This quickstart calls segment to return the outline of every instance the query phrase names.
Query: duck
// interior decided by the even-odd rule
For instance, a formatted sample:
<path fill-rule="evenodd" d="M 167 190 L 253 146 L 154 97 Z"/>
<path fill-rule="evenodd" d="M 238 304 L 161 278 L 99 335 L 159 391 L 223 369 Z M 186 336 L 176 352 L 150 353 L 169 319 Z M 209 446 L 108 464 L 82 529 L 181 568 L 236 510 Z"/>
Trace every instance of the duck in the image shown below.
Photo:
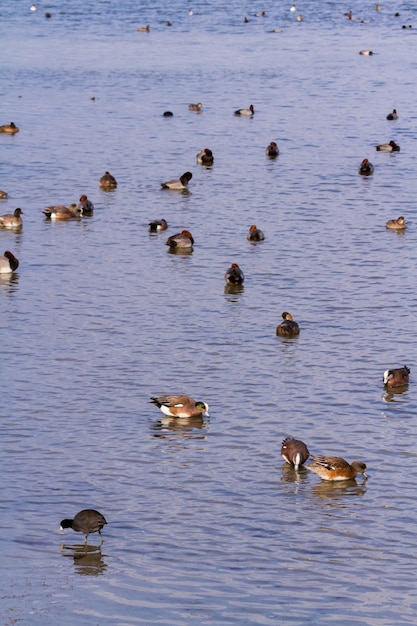
<path fill-rule="evenodd" d="M 350 480 L 355 479 L 358 474 L 363 474 L 366 479 L 366 464 L 360 461 L 355 461 L 350 464 L 344 459 L 340 457 L 330 456 L 312 456 L 313 461 L 314 462 L 306 466 L 309 470 L 319 475 L 323 480 L 336 481 Z"/>
<path fill-rule="evenodd" d="M 247 240 L 257 242 L 262 241 L 266 238 L 262 230 L 258 229 L 256 225 L 251 225 L 247 236 Z"/>
<path fill-rule="evenodd" d="M 73 218 L 77 218 L 82 216 L 82 209 L 74 203 L 68 207 L 63 205 L 56 205 L 47 207 L 42 210 L 45 215 L 53 221 L 58 220 L 67 220 Z"/>
<path fill-rule="evenodd" d="M 8 197 L 8 193 L 2 190 L 0 190 L 0 199 L 6 199 Z"/>
<path fill-rule="evenodd" d="M 194 243 L 194 240 L 191 233 L 187 230 L 183 230 L 182 232 L 171 236 L 167 239 L 166 244 L 172 249 L 191 249 Z"/>
<path fill-rule="evenodd" d="M 173 113 L 170 111 L 166 111 L 163 113 L 163 117 L 173 117 Z"/>
<path fill-rule="evenodd" d="M 143 27 L 138 27 L 137 30 L 139 32 L 149 32 L 150 30 L 150 26 L 149 24 Z"/>
<path fill-rule="evenodd" d="M 289 464 L 293 466 L 296 471 L 298 471 L 299 467 L 307 461 L 309 457 L 309 451 L 306 445 L 303 441 L 288 437 L 283 440 L 281 447 L 281 455 L 284 460 Z"/>
<path fill-rule="evenodd" d="M 169 227 L 165 219 L 161 218 L 163 219 L 158 220 L 154 220 L 149 223 L 148 226 L 149 232 L 156 232 L 160 231 L 165 230 Z"/>
<path fill-rule="evenodd" d="M 78 208 L 82 208 L 82 215 L 92 215 L 94 210 L 94 206 L 93 204 L 88 198 L 85 194 L 84 194 L 80 196 Z"/>
<path fill-rule="evenodd" d="M 114 176 L 112 175 L 107 171 L 106 171 L 104 175 L 100 177 L 100 186 L 104 189 L 115 189 L 117 186 L 117 182 Z"/>
<path fill-rule="evenodd" d="M 387 113 L 386 119 L 391 121 L 393 120 L 397 120 L 398 118 L 397 110 L 396 109 L 392 109 L 394 110 L 388 114 Z"/>
<path fill-rule="evenodd" d="M 209 407 L 207 403 L 201 401 L 197 401 L 188 395 L 174 394 L 172 395 L 163 395 L 155 397 L 151 397 L 150 403 L 155 405 L 167 416 L 182 418 L 205 416 L 209 417 Z"/>
<path fill-rule="evenodd" d="M 300 334 L 300 328 L 298 324 L 293 319 L 291 313 L 287 313 L 289 312 L 285 310 L 282 316 L 283 321 L 277 327 L 277 336 L 282 337 L 294 337 Z"/>
<path fill-rule="evenodd" d="M 17 258 L 9 251 L 5 251 L 3 256 L 0 256 L 0 274 L 9 274 L 13 272 L 18 268 L 19 262 Z"/>
<path fill-rule="evenodd" d="M 391 140 L 389 143 L 377 145 L 376 148 L 377 151 L 388 152 L 398 152 L 400 151 L 400 147 L 395 141 Z"/>
<path fill-rule="evenodd" d="M 392 369 L 388 369 L 384 371 L 383 377 L 383 381 L 384 385 L 388 388 L 402 387 L 408 385 L 409 379 L 410 370 L 406 365 L 401 368 Z"/>
<path fill-rule="evenodd" d="M 101 531 L 104 526 L 107 522 L 104 516 L 96 510 L 92 509 L 84 509 L 76 514 L 73 519 L 65 519 L 60 522 L 60 530 L 63 530 L 67 528 L 71 528 L 77 532 L 82 532 L 84 535 L 84 544 L 87 544 L 88 535 L 97 532 L 99 533 L 102 543 L 104 540 Z"/>
<path fill-rule="evenodd" d="M 0 128 L 0 133 L 4 133 L 13 135 L 19 132 L 19 127 L 17 127 L 13 121 L 9 124 L 1 125 Z"/>
<path fill-rule="evenodd" d="M 192 177 L 192 172 L 187 171 L 178 179 L 174 179 L 161 183 L 161 187 L 164 189 L 179 190 L 183 190 L 187 188 L 188 184 Z"/>
<path fill-rule="evenodd" d="M 214 159 L 213 154 L 211 150 L 207 148 L 205 148 L 198 153 L 196 157 L 197 159 L 197 163 L 201 165 L 212 165 L 214 161 Z"/>
<path fill-rule="evenodd" d="M 244 274 L 237 263 L 233 263 L 230 267 L 226 272 L 224 276 L 226 284 L 233 285 L 242 285 L 244 281 Z"/>
<path fill-rule="evenodd" d="M 386 224 L 386 228 L 394 230 L 402 230 L 406 229 L 407 226 L 405 222 L 405 218 L 402 216 L 398 217 L 400 218 L 388 220 Z"/>
<path fill-rule="evenodd" d="M 279 150 L 276 142 L 272 141 L 271 141 L 269 145 L 267 147 L 265 153 L 266 151 L 266 155 L 270 158 L 274 158 L 278 156 L 279 154 Z"/>
<path fill-rule="evenodd" d="M 12 229 L 21 228 L 22 224 L 22 220 L 21 215 L 24 212 L 20 208 L 16 208 L 13 214 L 7 214 L 0 216 L 0 227 Z"/>
<path fill-rule="evenodd" d="M 374 54 L 372 50 L 366 49 L 359 51 L 360 56 L 361 55 L 366 56 L 370 56 Z"/>
<path fill-rule="evenodd" d="M 373 174 L 374 170 L 374 166 L 369 161 L 366 157 L 361 163 L 359 169 L 358 168 L 358 173 L 363 176 L 369 176 Z"/>
<path fill-rule="evenodd" d="M 190 111 L 195 111 L 200 112 L 202 109 L 202 104 L 200 101 L 199 103 L 193 104 L 189 104 L 189 107 L 188 107 Z"/>
<path fill-rule="evenodd" d="M 236 110 L 234 114 L 238 116 L 253 116 L 255 112 L 254 108 L 255 107 L 251 104 L 248 109 L 240 109 Z"/>

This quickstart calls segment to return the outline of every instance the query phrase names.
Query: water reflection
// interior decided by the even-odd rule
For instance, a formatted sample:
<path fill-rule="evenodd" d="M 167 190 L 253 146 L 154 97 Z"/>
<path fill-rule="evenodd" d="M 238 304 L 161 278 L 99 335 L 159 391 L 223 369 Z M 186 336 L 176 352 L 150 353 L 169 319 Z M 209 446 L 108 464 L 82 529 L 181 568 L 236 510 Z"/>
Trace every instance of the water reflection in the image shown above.
<path fill-rule="evenodd" d="M 207 429 L 209 425 L 209 420 L 202 417 L 202 416 L 183 418 L 165 416 L 153 424 L 153 428 L 155 437 L 165 438 L 175 436 L 180 436 L 189 439 L 207 439 L 205 434 L 198 434 L 194 432 L 195 430 L 199 431 Z"/>
<path fill-rule="evenodd" d="M 0 291 L 5 292 L 12 293 L 17 291 L 19 278 L 19 274 L 12 272 L 14 273 L 4 275 L 0 275 Z"/>
<path fill-rule="evenodd" d="M 284 482 L 300 484 L 301 483 L 305 483 L 309 475 L 309 471 L 302 465 L 298 470 L 295 470 L 293 466 L 285 462 L 281 469 L 282 473 L 281 481 Z"/>
<path fill-rule="evenodd" d="M 244 285 L 237 285 L 227 284 L 224 289 L 224 294 L 227 295 L 236 296 L 241 295 L 244 291 Z M 237 302 L 239 298 L 236 297 L 232 298 L 226 298 L 230 301 L 233 302 Z"/>
<path fill-rule="evenodd" d="M 336 499 L 344 498 L 347 496 L 363 496 L 366 492 L 366 479 L 365 479 L 359 483 L 354 479 L 342 481 L 322 481 L 312 486 L 311 494 L 314 496 L 321 499 Z"/>
<path fill-rule="evenodd" d="M 401 401 L 400 399 L 396 399 L 396 396 L 400 396 L 408 392 L 408 385 L 399 388 L 386 390 L 385 391 L 382 400 L 385 402 L 396 402 Z"/>
<path fill-rule="evenodd" d="M 97 576 L 103 574 L 108 566 L 103 559 L 103 555 L 101 550 L 101 546 L 96 546 L 81 544 L 77 544 L 69 545 L 61 544 L 61 554 L 65 557 L 72 557 L 74 562 L 76 574 L 77 573 L 84 576 Z"/>

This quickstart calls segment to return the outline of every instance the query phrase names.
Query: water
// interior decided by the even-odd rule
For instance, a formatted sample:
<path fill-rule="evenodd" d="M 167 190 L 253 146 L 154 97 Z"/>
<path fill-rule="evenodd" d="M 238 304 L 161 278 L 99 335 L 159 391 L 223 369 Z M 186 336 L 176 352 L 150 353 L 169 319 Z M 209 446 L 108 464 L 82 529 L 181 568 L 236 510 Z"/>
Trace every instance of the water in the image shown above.
<path fill-rule="evenodd" d="M 123 1 L 40 5 L 31 13 L 29 3 L 3 1 L 1 9 L 1 124 L 13 121 L 22 129 L 15 137 L 1 135 L 1 187 L 10 194 L 0 205 L 0 214 L 23 208 L 23 232 L 0 231 L 1 252 L 10 248 L 21 261 L 16 276 L 0 279 L 3 355 L 1 543 L 2 585 L 0 612 L 3 624 L 261 624 L 328 624 L 387 625 L 416 623 L 415 490 L 417 459 L 415 448 L 416 267 L 414 145 L 416 137 L 415 32 L 400 26 L 415 22 L 416 9 L 405 2 L 377 13 L 373 5 L 306 2 L 293 14 L 288 3 L 269 5 L 174 2 L 160 7 Z M 370 479 L 347 485 L 327 484 L 305 470 L 297 475 L 280 460 L 280 441 L 289 434 L 304 439 L 312 452 L 366 461 Z M 209 420 L 170 422 L 148 400 L 153 394 L 185 392 L 210 404 Z M 108 519 L 102 547 L 94 534 L 84 549 L 81 534 L 57 534 L 60 520 L 88 507 L 99 509 Z M 47 205 L 76 202 L 83 192 L 95 202 L 95 216 L 70 223 L 48 223 L 40 210 Z M 402 394 L 384 395 L 381 375 L 386 368 L 406 364 L 411 368 L 411 386 Z M 197 243 L 191 255 L 171 255 L 164 244 L 168 236 L 187 227 Z M 274 335 L 283 310 L 290 310 L 302 328 L 299 338 L 285 341 Z M 223 274 L 236 261 L 247 275 L 243 291 L 226 292 Z M 188 194 L 160 190 L 159 182 L 193 171 Z M 102 192 L 97 181 L 109 169 L 120 184 L 115 192 Z M 214 151 L 214 167 L 196 166 L 195 155 L 206 145 Z M 386 220 L 404 215 L 409 227 L 402 235 L 385 229 Z M 252 246 L 245 237 L 253 222 L 266 233 L 266 241 Z M 147 222 L 164 216 L 170 228 L 159 235 L 148 235 Z M 374 145 L 394 139 L 402 148 L 399 154 L 376 153 Z M 376 166 L 373 178 L 361 179 L 356 170 L 365 156 Z M 277 141 L 281 156 L 269 162 L 263 152 L 271 140 Z M 254 119 L 233 117 L 234 109 L 255 105 Z M 342 14 L 348 9 L 370 23 L 349 20 Z M 188 111 L 189 102 L 203 102 L 202 114 Z M 400 118 L 392 124 L 384 118 L 395 106 Z M 371 58 L 357 54 L 366 47 L 376 52 Z M 256 19 L 253 14 L 264 8 L 268 16 Z M 149 22 L 149 34 L 135 31 Z"/>

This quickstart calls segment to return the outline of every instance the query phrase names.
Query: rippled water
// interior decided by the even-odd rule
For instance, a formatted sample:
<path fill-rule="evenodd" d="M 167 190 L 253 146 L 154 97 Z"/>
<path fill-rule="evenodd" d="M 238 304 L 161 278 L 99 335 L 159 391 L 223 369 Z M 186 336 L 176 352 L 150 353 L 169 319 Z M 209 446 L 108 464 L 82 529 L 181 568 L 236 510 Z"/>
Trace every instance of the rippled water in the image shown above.
<path fill-rule="evenodd" d="M 287 2 L 275 7 L 242 3 L 164 3 L 157 7 L 125 1 L 48 3 L 31 12 L 29 4 L 4 0 L 0 10 L 1 124 L 13 121 L 22 129 L 14 136 L 0 135 L 2 188 L 10 194 L 0 205 L 0 215 L 23 207 L 23 232 L 0 231 L 0 252 L 10 248 L 21 261 L 15 276 L 0 279 L 3 367 L 1 438 L 1 618 L 3 624 L 327 624 L 388 625 L 417 623 L 415 485 L 417 477 L 416 428 L 416 222 L 415 218 L 416 34 L 400 26 L 415 22 L 416 9 L 407 2 L 375 12 L 374 5 L 306 2 L 292 13 Z M 315 454 L 335 454 L 367 462 L 369 480 L 329 485 L 305 470 L 297 474 L 280 459 L 280 443 L 287 434 L 304 439 Z M 184 392 L 210 404 L 210 419 L 169 421 L 148 400 L 151 395 Z M 81 535 L 56 533 L 61 519 L 91 506 L 107 516 L 103 546 L 93 534 L 84 548 Z M 66 223 L 47 222 L 40 210 L 47 205 L 75 203 L 84 192 L 96 203 L 94 217 Z M 405 393 L 386 395 L 381 384 L 384 369 L 407 364 L 411 369 L 411 383 Z M 192 255 L 169 254 L 165 238 L 185 228 L 192 232 L 196 243 Z M 290 310 L 302 328 L 297 340 L 282 340 L 274 334 L 283 310 Z M 225 290 L 223 274 L 236 261 L 246 274 L 245 287 L 235 294 Z M 187 194 L 160 190 L 159 184 L 190 169 L 194 175 Z M 109 169 L 120 183 L 114 193 L 101 191 L 97 180 Z M 194 155 L 208 145 L 216 158 L 212 168 L 197 166 Z M 404 215 L 409 227 L 402 235 L 385 229 L 386 220 Z M 163 217 L 170 223 L 167 232 L 149 236 L 147 222 Z M 254 246 L 245 239 L 252 223 L 263 229 L 267 240 Z M 374 146 L 393 139 L 402 147 L 399 154 L 376 153 Z M 375 165 L 374 177 L 363 179 L 356 170 L 365 156 Z M 265 147 L 274 139 L 281 150 L 275 162 L 265 159 Z M 255 104 L 254 119 L 234 117 L 234 109 Z M 201 115 L 188 110 L 189 102 L 203 102 Z M 400 119 L 388 123 L 385 115 L 395 107 Z M 368 24 L 342 15 L 349 8 Z M 366 47 L 376 53 L 368 58 L 357 53 Z M 135 31 L 149 22 L 149 34 Z M 252 15 L 265 8 L 266 18 Z"/>

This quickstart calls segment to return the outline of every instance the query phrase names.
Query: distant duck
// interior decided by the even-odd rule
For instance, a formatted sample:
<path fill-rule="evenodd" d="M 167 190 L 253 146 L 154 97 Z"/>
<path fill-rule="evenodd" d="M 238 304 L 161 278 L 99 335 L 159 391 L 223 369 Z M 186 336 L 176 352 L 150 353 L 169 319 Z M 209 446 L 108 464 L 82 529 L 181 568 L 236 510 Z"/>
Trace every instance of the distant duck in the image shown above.
<path fill-rule="evenodd" d="M 402 216 L 398 217 L 400 218 L 388 220 L 386 224 L 386 228 L 394 230 L 402 230 L 406 229 L 407 226 L 405 222 L 405 218 Z"/>
<path fill-rule="evenodd" d="M 2 190 L 0 190 L 0 199 L 6 199 L 8 197 L 8 193 Z"/>
<path fill-rule="evenodd" d="M 374 54 L 372 50 L 366 49 L 359 51 L 360 56 L 361 55 L 366 56 L 370 56 Z"/>
<path fill-rule="evenodd" d="M 53 221 L 60 220 L 67 220 L 73 218 L 78 218 L 82 216 L 82 209 L 74 203 L 68 207 L 63 205 L 56 205 L 47 207 L 42 210 L 45 215 Z"/>
<path fill-rule="evenodd" d="M 410 24 L 406 24 L 408 25 L 402 25 L 402 29 L 412 29 L 412 25 Z"/>
<path fill-rule="evenodd" d="M 197 157 L 197 163 L 201 165 L 212 165 L 214 161 L 214 159 L 213 154 L 211 150 L 207 148 L 205 148 L 198 153 L 196 159 Z"/>
<path fill-rule="evenodd" d="M 230 268 L 226 271 L 225 276 L 225 282 L 230 285 L 242 285 L 244 281 L 244 275 L 238 264 L 233 263 Z"/>
<path fill-rule="evenodd" d="M 283 440 L 281 448 L 281 455 L 284 460 L 288 463 L 293 466 L 296 471 L 307 461 L 309 457 L 309 453 L 308 449 L 306 445 L 303 441 L 288 437 Z"/>
<path fill-rule="evenodd" d="M 295 4 L 294 4 L 290 7 L 290 11 L 293 12 L 297 11 L 297 8 Z"/>
<path fill-rule="evenodd" d="M 302 15 L 298 15 L 296 19 L 300 22 L 304 20 L 303 19 Z"/>
<path fill-rule="evenodd" d="M 169 237 L 166 243 L 171 249 L 190 249 L 193 247 L 194 241 L 192 234 L 188 230 L 184 230 L 180 233 L 176 234 Z"/>
<path fill-rule="evenodd" d="M 13 121 L 9 124 L 1 125 L 0 128 L 0 133 L 4 133 L 13 135 L 19 132 L 19 127 L 17 127 Z"/>
<path fill-rule="evenodd" d="M 47 12 L 46 11 L 45 16 L 46 19 L 50 19 L 52 16 L 53 15 L 49 12 Z"/>
<path fill-rule="evenodd" d="M 267 146 L 266 151 L 266 155 L 270 158 L 274 158 L 278 156 L 279 154 L 279 150 L 276 142 L 272 141 L 271 141 L 269 145 Z"/>
<path fill-rule="evenodd" d="M 161 218 L 163 219 L 158 220 L 154 220 L 149 223 L 148 226 L 149 232 L 157 232 L 168 229 L 168 225 L 165 219 Z"/>
<path fill-rule="evenodd" d="M 183 190 L 187 188 L 188 184 L 192 177 L 192 172 L 187 171 L 178 179 L 174 179 L 161 183 L 161 187 L 165 189 L 178 190 Z"/>
<path fill-rule="evenodd" d="M 138 27 L 137 30 L 139 32 L 149 32 L 150 30 L 150 26 L 149 24 L 143 27 Z"/>
<path fill-rule="evenodd" d="M 240 109 L 236 110 L 234 114 L 238 116 L 253 116 L 255 112 L 254 107 L 252 103 L 248 109 Z"/>
<path fill-rule="evenodd" d="M 257 17 L 266 16 L 266 12 L 264 11 L 260 11 L 262 12 L 255 13 L 256 18 Z"/>
<path fill-rule="evenodd" d="M 402 368 L 390 369 L 385 370 L 383 377 L 383 381 L 384 385 L 388 388 L 392 388 L 401 387 L 408 385 L 409 379 L 410 370 L 406 365 Z"/>
<path fill-rule="evenodd" d="M 155 397 L 151 397 L 150 403 L 154 404 L 167 416 L 182 418 L 196 417 L 204 415 L 205 416 L 209 416 L 209 408 L 207 403 L 200 401 L 196 401 L 190 396 L 178 394 L 174 394 L 170 395 L 163 395 Z"/>
<path fill-rule="evenodd" d="M 375 5 L 375 9 L 377 12 L 381 11 L 381 6 L 378 4 Z"/>
<path fill-rule="evenodd" d="M 106 171 L 104 175 L 100 177 L 100 186 L 104 189 L 115 189 L 117 186 L 117 182 L 114 176 L 112 175 L 107 171 Z"/>
<path fill-rule="evenodd" d="M 394 110 L 388 114 L 387 113 L 386 119 L 391 121 L 393 120 L 397 120 L 398 118 L 397 110 L 396 109 L 392 109 Z"/>
<path fill-rule="evenodd" d="M 313 462 L 305 467 L 319 475 L 323 480 L 334 481 L 353 480 L 360 473 L 366 477 L 366 464 L 359 461 L 355 461 L 350 464 L 345 460 L 343 458 L 330 456 L 312 456 Z"/>
<path fill-rule="evenodd" d="M 35 4 L 32 4 L 30 8 L 30 11 L 34 11 L 33 12 L 37 10 L 37 8 Z"/>
<path fill-rule="evenodd" d="M 202 109 L 202 103 L 200 102 L 196 104 L 190 104 L 189 106 L 189 110 L 191 111 L 195 111 L 200 112 Z"/>
<path fill-rule="evenodd" d="M 20 208 L 16 208 L 13 214 L 7 214 L 0 216 L 0 227 L 2 227 L 10 229 L 14 229 L 21 228 L 22 224 L 22 220 L 21 215 L 24 212 Z"/>
<path fill-rule="evenodd" d="M 374 166 L 369 162 L 367 158 L 365 158 L 361 163 L 361 164 L 358 170 L 358 173 L 363 176 L 369 176 L 373 174 L 374 170 Z"/>
<path fill-rule="evenodd" d="M 9 251 L 5 251 L 3 256 L 0 256 L 0 274 L 9 274 L 15 271 L 19 267 L 19 262 L 17 258 Z"/>
<path fill-rule="evenodd" d="M 377 145 L 376 148 L 377 151 L 388 152 L 398 152 L 400 151 L 400 147 L 395 141 L 391 140 L 389 143 Z"/>
<path fill-rule="evenodd" d="M 271 32 L 275 33 L 279 33 L 283 32 L 281 28 L 277 27 L 278 28 L 274 28 Z"/>
<path fill-rule="evenodd" d="M 89 200 L 87 196 L 83 194 L 80 198 L 78 208 L 82 208 L 82 215 L 92 215 L 94 211 L 94 207 L 93 203 Z"/>
<path fill-rule="evenodd" d="M 299 335 L 300 329 L 298 323 L 294 321 L 291 314 L 287 312 L 283 312 L 282 315 L 283 321 L 277 326 L 276 331 L 276 335 L 289 338 Z"/>
<path fill-rule="evenodd" d="M 85 537 L 84 544 L 87 544 L 88 535 L 92 533 L 98 532 L 103 542 L 101 530 L 107 522 L 103 515 L 98 511 L 91 509 L 85 509 L 76 514 L 73 519 L 65 519 L 61 521 L 60 530 L 68 528 L 72 528 L 74 531 L 83 533 Z"/>
<path fill-rule="evenodd" d="M 245 16 L 243 21 L 245 22 L 243 23 L 249 23 L 249 19 Z"/>
<path fill-rule="evenodd" d="M 173 117 L 173 113 L 170 111 L 166 111 L 163 113 L 163 117 Z"/>
<path fill-rule="evenodd" d="M 262 241 L 266 238 L 262 230 L 258 229 L 256 225 L 251 225 L 248 233 L 247 238 L 249 241 L 260 242 L 258 241 Z"/>

